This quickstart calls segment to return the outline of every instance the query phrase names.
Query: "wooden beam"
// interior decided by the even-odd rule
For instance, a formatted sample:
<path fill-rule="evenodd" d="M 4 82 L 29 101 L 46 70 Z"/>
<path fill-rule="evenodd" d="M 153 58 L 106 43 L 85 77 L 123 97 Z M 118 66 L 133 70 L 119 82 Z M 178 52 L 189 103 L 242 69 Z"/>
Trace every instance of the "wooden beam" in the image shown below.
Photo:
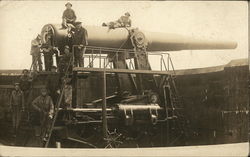
<path fill-rule="evenodd" d="M 5 85 L 0 85 L 0 89 L 14 89 L 14 85 L 7 84 Z M 46 87 L 45 85 L 34 85 L 33 87 L 34 89 L 38 89 Z"/>

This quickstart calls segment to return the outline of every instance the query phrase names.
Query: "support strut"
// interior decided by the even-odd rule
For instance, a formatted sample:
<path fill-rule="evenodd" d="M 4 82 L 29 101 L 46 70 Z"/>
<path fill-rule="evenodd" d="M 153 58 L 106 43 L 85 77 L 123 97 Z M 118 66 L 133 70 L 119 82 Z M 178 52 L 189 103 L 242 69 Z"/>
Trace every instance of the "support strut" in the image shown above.
<path fill-rule="evenodd" d="M 103 80 L 103 93 L 102 97 L 103 101 L 102 110 L 102 119 L 103 135 L 103 139 L 107 139 L 108 137 L 108 131 L 107 122 L 107 118 L 106 103 L 106 74 L 105 70 L 100 74 L 102 74 Z"/>

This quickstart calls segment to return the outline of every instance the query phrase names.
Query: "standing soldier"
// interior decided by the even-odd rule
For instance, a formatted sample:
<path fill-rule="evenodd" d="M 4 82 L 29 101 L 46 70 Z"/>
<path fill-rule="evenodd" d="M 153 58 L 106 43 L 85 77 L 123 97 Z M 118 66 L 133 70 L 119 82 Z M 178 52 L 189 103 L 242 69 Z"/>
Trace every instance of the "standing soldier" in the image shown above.
<path fill-rule="evenodd" d="M 19 81 L 20 85 L 20 89 L 21 89 L 24 95 L 25 107 L 26 111 L 29 112 L 29 105 L 31 101 L 30 99 L 31 89 L 33 78 L 33 77 L 29 75 L 29 71 L 26 69 L 24 69 L 22 73 L 22 76 L 21 76 Z"/>
<path fill-rule="evenodd" d="M 60 73 L 65 73 L 67 70 L 70 71 L 72 70 L 72 65 L 68 65 L 71 64 L 71 60 L 72 54 L 70 53 L 70 49 L 68 45 L 67 44 L 64 48 L 64 54 L 59 56 L 60 60 L 59 58 L 60 62 Z"/>
<path fill-rule="evenodd" d="M 62 24 L 63 27 L 66 28 L 68 27 L 68 24 L 74 25 L 74 24 L 76 20 L 76 16 L 74 10 L 72 8 L 72 4 L 68 2 L 68 3 L 65 4 L 66 8 L 67 9 L 63 12 L 62 21 L 63 21 Z"/>
<path fill-rule="evenodd" d="M 41 91 L 41 95 L 36 98 L 32 103 L 33 108 L 38 112 L 39 112 L 40 120 L 41 133 L 40 135 L 41 139 L 46 141 L 48 135 L 46 133 L 49 128 L 51 121 L 52 117 L 53 119 L 54 109 L 54 105 L 51 97 L 47 94 L 47 90 L 46 88 L 42 88 Z"/>
<path fill-rule="evenodd" d="M 53 57 L 54 51 L 53 47 L 47 44 L 45 45 L 43 45 L 42 48 L 42 52 L 44 55 L 44 61 L 45 67 L 45 71 L 51 71 L 51 67 L 53 66 Z"/>
<path fill-rule="evenodd" d="M 75 60 L 74 61 L 75 66 L 80 66 L 80 68 L 83 64 L 83 51 L 85 52 L 86 49 L 84 48 L 83 50 L 83 47 L 88 45 L 87 38 L 88 36 L 87 31 L 86 29 L 82 27 L 81 22 L 76 22 L 76 27 L 74 31 L 73 42 L 73 44 L 74 48 L 73 46 L 74 56 Z"/>
<path fill-rule="evenodd" d="M 63 79 L 64 83 L 64 99 L 65 107 L 68 108 L 72 108 L 72 84 L 71 86 L 72 82 L 72 79 L 68 77 L 64 77 Z"/>
<path fill-rule="evenodd" d="M 57 67 L 53 66 L 52 65 L 51 72 L 55 74 L 52 74 L 48 75 L 47 78 L 46 88 L 48 89 L 48 92 L 52 99 L 54 103 L 55 105 L 59 96 L 58 92 L 60 88 L 60 76 L 56 75 L 57 73 Z"/>
<path fill-rule="evenodd" d="M 17 130 L 19 126 L 19 123 L 21 119 L 21 111 L 24 111 L 24 99 L 23 92 L 20 90 L 19 83 L 15 83 L 15 85 L 14 83 L 15 89 L 12 91 L 10 101 L 10 105 L 12 113 L 12 122 L 13 124 L 14 134 L 16 137 Z"/>
<path fill-rule="evenodd" d="M 30 53 L 32 56 L 32 60 L 33 70 L 36 71 L 37 71 L 37 64 L 39 68 L 39 71 L 42 71 L 42 64 L 40 52 L 41 40 L 41 36 L 39 35 L 34 39 L 32 40 L 31 45 L 31 49 Z"/>

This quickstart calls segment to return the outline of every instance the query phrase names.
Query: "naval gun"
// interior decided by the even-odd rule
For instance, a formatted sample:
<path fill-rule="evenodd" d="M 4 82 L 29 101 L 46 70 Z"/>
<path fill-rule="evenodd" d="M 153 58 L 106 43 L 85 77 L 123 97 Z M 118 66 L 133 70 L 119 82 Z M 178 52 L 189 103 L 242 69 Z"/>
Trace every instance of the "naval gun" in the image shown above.
<path fill-rule="evenodd" d="M 224 49 L 234 49 L 238 46 L 236 42 L 228 41 L 221 41 L 207 40 L 195 39 L 192 37 L 188 37 L 176 34 L 166 33 L 153 32 L 141 31 L 137 28 L 123 28 L 109 29 L 105 27 L 95 26 L 90 26 L 84 25 L 83 27 L 87 30 L 88 34 L 88 42 L 90 46 L 103 47 L 114 48 L 133 49 L 135 45 L 130 42 L 131 38 L 134 38 L 134 42 L 138 46 L 145 44 L 147 47 L 147 51 L 151 52 L 158 51 L 169 51 L 190 50 L 201 50 Z M 54 38 L 52 42 L 54 46 L 60 47 L 67 43 L 68 29 L 62 29 L 60 24 L 48 24 L 43 27 L 41 33 L 43 38 L 43 43 L 47 42 L 48 35 L 50 35 Z"/>
<path fill-rule="evenodd" d="M 196 39 L 176 34 L 159 33 L 153 32 L 142 31 L 137 28 L 122 28 L 110 29 L 106 27 L 96 26 L 90 26 L 84 25 L 83 27 L 87 30 L 88 34 L 88 43 L 87 50 L 83 53 L 87 54 L 91 54 L 92 61 L 93 63 L 93 54 L 107 54 L 108 62 L 112 62 L 114 69 L 129 69 L 125 61 L 129 59 L 133 59 L 134 70 L 152 70 L 148 60 L 148 56 L 147 52 L 154 53 L 170 51 L 191 50 L 233 49 L 237 48 L 237 43 L 230 41 L 222 41 L 206 40 Z M 58 47 L 62 53 L 65 45 L 73 46 L 70 42 L 71 35 L 68 29 L 63 29 L 61 25 L 57 24 L 46 24 L 42 29 L 41 36 L 42 34 L 42 42 L 51 44 L 53 46 Z M 137 73 L 137 79 L 131 82 L 131 77 L 129 81 L 128 74 L 122 74 L 120 73 L 116 75 L 119 76 L 119 85 L 120 93 L 135 88 L 141 92 L 144 90 L 143 87 L 149 84 L 141 79 L 142 75 Z M 74 69 L 79 70 L 83 68 L 76 68 Z M 92 67 L 90 62 L 88 67 Z"/>
<path fill-rule="evenodd" d="M 63 128 L 78 138 L 73 138 L 68 135 L 61 136 L 60 138 L 69 140 L 80 143 L 82 147 L 115 147 L 122 145 L 121 147 L 131 147 L 131 141 L 138 146 L 138 139 L 144 138 L 150 141 L 148 145 L 143 142 L 139 145 L 151 146 L 165 146 L 177 141 L 181 134 L 186 135 L 187 131 L 187 120 L 184 115 L 185 110 L 185 106 L 180 102 L 174 79 L 169 67 L 165 67 L 165 71 L 158 71 L 152 70 L 148 58 L 148 52 L 157 54 L 167 51 L 194 50 L 229 49 L 234 49 L 238 46 L 236 42 L 228 41 L 216 41 L 195 39 L 179 35 L 173 34 L 157 33 L 142 31 L 136 28 L 123 28 L 109 29 L 105 27 L 89 26 L 82 26 L 88 31 L 88 46 L 85 46 L 84 56 L 90 54 L 91 58 L 88 66 L 78 67 L 73 67 L 72 74 L 73 84 L 73 101 L 73 109 L 58 109 L 58 113 L 56 126 L 64 124 Z M 73 47 L 78 45 L 72 45 L 71 40 L 71 32 L 67 29 L 61 28 L 61 25 L 47 24 L 42 29 L 41 35 L 43 44 L 49 44 L 58 48 L 62 52 L 65 45 L 69 45 L 72 49 L 73 56 L 74 58 L 74 51 Z M 88 73 L 94 73 L 100 78 L 96 83 L 102 82 L 100 89 L 102 93 L 100 96 L 87 102 L 81 97 L 84 97 L 80 91 L 84 91 L 84 87 L 79 86 L 80 76 L 89 77 Z M 107 84 L 109 74 L 114 74 L 116 82 L 112 84 Z M 100 61 L 99 67 L 95 68 L 92 64 L 97 57 Z M 127 60 L 133 59 L 133 69 L 130 69 Z M 108 86 L 117 86 L 117 90 L 110 92 Z M 87 92 L 98 93 L 98 89 L 94 89 Z M 51 135 L 53 130 L 56 130 L 53 123 L 50 133 Z M 63 122 L 65 119 L 65 114 L 69 121 Z M 102 138 L 102 144 L 96 142 Z M 108 68 L 107 65 L 110 63 L 113 65 Z M 182 140 L 179 145 L 184 145 Z"/>

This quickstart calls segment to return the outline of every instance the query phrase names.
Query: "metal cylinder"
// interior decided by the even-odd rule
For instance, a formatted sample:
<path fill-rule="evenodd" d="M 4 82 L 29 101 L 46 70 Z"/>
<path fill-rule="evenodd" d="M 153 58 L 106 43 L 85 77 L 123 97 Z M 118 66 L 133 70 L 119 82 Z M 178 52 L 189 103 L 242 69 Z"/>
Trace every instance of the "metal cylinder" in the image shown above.
<path fill-rule="evenodd" d="M 220 49 L 234 49 L 238 46 L 236 42 L 228 41 L 222 41 L 206 40 L 196 39 L 192 37 L 188 37 L 176 34 L 162 33 L 151 32 L 143 31 L 138 31 L 141 33 L 138 38 L 139 44 L 141 39 L 144 34 L 147 41 L 147 51 L 153 52 L 156 51 L 167 51 L 190 50 L 199 50 Z M 139 30 L 137 29 L 130 28 L 130 30 L 123 28 L 110 29 L 106 27 L 96 26 L 90 26 L 84 25 L 83 27 L 87 30 L 88 34 L 88 40 L 89 46 L 103 47 L 116 48 L 133 49 L 134 47 L 130 39 L 130 35 L 129 31 L 133 32 L 133 30 Z M 53 45 L 59 47 L 66 45 L 67 41 L 68 29 L 63 29 L 61 25 L 57 24 L 46 24 L 42 29 L 41 34 L 44 42 L 46 42 L 46 35 L 49 29 L 52 31 L 52 35 Z"/>

